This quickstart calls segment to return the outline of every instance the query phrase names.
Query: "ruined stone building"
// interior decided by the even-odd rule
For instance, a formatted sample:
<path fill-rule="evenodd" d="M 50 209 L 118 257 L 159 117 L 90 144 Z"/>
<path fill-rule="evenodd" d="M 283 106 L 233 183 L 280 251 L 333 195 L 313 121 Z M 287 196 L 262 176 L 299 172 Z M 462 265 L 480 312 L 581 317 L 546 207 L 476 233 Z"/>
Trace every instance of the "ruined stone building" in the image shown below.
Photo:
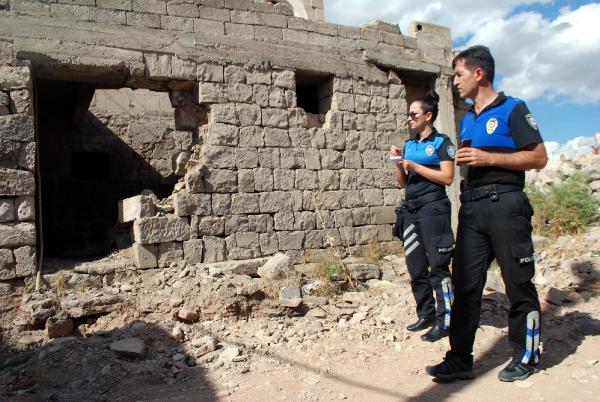
<path fill-rule="evenodd" d="M 433 87 L 443 99 L 436 127 L 443 132 L 455 134 L 455 117 L 451 81 L 451 40 L 448 28 L 416 22 L 405 35 L 394 25 L 377 21 L 356 28 L 323 22 L 323 0 L 260 1 L 253 0 L 0 0 L 0 280 L 33 275 L 40 261 L 47 258 L 92 258 L 132 246 L 132 260 L 139 269 L 166 265 L 183 259 L 190 264 L 267 256 L 282 250 L 297 262 L 319 259 L 333 246 L 358 256 L 370 240 L 394 247 L 391 228 L 402 193 L 395 182 L 392 165 L 385 160 L 390 144 L 401 144 L 407 136 L 407 103 Z"/>

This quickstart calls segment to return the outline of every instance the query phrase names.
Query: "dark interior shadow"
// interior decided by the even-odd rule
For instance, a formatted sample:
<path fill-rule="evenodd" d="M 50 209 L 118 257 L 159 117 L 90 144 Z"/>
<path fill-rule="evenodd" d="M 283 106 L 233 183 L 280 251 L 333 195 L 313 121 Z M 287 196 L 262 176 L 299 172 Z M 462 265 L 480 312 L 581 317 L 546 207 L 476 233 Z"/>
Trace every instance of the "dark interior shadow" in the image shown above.
<path fill-rule="evenodd" d="M 93 333 L 87 337 L 68 337 L 55 339 L 43 346 L 17 352 L 6 350 L 11 356 L 0 365 L 0 401 L 21 401 L 25 402 L 42 401 L 52 402 L 99 401 L 169 401 L 178 396 L 178 400 L 207 402 L 218 400 L 216 390 L 206 377 L 204 369 L 197 365 L 196 358 L 188 353 L 170 334 L 155 324 L 141 321 L 134 321 L 125 326 L 110 331 Z M 144 345 L 143 357 L 130 357 L 110 349 L 114 342 L 131 338 Z"/>
<path fill-rule="evenodd" d="M 41 179 L 41 204 L 42 236 L 45 257 L 65 258 L 94 257 L 107 255 L 112 249 L 125 247 L 129 238 L 129 227 L 117 224 L 118 201 L 138 194 L 145 189 L 151 190 L 160 198 L 170 195 L 178 178 L 172 175 L 165 177 L 147 161 L 153 156 L 152 144 L 135 143 L 135 147 L 123 141 L 122 134 L 113 132 L 106 123 L 87 111 L 95 90 L 95 85 L 75 82 L 44 80 L 37 80 L 38 138 L 40 162 L 38 167 Z M 157 142 L 162 142 L 161 138 L 152 138 Z M 138 137 L 131 141 L 141 141 Z"/>

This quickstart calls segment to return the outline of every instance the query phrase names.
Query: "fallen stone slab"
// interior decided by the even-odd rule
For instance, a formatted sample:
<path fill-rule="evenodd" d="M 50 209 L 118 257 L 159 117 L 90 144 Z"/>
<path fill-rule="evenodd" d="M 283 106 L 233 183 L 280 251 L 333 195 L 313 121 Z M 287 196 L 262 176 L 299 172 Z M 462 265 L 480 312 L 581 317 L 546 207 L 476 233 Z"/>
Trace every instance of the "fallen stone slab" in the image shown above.
<path fill-rule="evenodd" d="M 357 280 L 364 281 L 371 279 L 379 279 L 381 276 L 381 270 L 379 265 L 362 260 L 353 258 L 342 261 L 349 271 L 352 278 Z"/>
<path fill-rule="evenodd" d="M 113 273 L 119 271 L 124 271 L 128 269 L 130 262 L 127 260 L 116 260 L 112 261 L 100 261 L 85 263 L 75 266 L 73 270 L 77 273 L 96 275 L 105 275 Z"/>
<path fill-rule="evenodd" d="M 91 293 L 69 294 L 61 298 L 61 308 L 69 317 L 76 318 L 84 317 L 104 313 L 109 313 L 119 308 L 128 301 L 125 295 L 105 294 L 98 292 Z"/>
<path fill-rule="evenodd" d="M 26 315 L 29 322 L 34 325 L 43 324 L 47 321 L 48 318 L 54 315 L 57 309 L 57 304 L 56 299 L 53 294 L 49 294 L 32 293 L 24 295 L 19 309 Z"/>
<path fill-rule="evenodd" d="M 142 339 L 136 338 L 130 338 L 114 342 L 111 345 L 111 350 L 122 356 L 133 358 L 138 358 L 142 359 L 145 354 L 145 345 Z"/>
<path fill-rule="evenodd" d="M 203 266 L 207 267 L 211 276 L 230 275 L 245 275 L 253 277 L 258 276 L 258 268 L 267 262 L 267 258 L 255 258 L 257 259 L 240 260 L 206 264 Z"/>

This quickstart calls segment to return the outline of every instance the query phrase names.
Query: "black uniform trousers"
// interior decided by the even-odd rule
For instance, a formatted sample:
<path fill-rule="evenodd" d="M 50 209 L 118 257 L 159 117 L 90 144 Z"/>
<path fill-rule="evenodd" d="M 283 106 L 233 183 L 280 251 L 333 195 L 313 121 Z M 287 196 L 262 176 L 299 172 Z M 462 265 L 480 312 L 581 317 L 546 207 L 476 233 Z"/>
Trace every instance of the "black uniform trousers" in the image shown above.
<path fill-rule="evenodd" d="M 494 258 L 498 261 L 510 304 L 508 323 L 509 329 L 508 338 L 514 349 L 514 358 L 527 364 L 536 364 L 539 360 L 540 306 L 537 293 L 532 281 L 534 274 L 534 253 L 531 235 L 532 228 L 531 221 L 533 210 L 524 191 L 512 191 L 469 201 L 463 201 L 459 213 L 459 221 L 453 265 L 452 278 L 455 296 L 449 334 L 451 347 L 450 354 L 472 363 L 472 353 L 476 330 L 479 324 L 482 295 L 486 280 L 486 272 Z"/>
<path fill-rule="evenodd" d="M 449 266 L 454 244 L 454 237 L 451 227 L 451 209 L 450 202 L 447 197 L 442 199 L 428 203 L 415 210 L 407 210 L 404 214 L 402 233 L 405 257 L 411 281 L 411 288 L 416 304 L 416 311 L 419 318 L 431 318 L 436 317 L 437 324 L 446 329 L 450 323 L 451 305 L 453 297 Z M 433 295 L 435 290 L 435 300 Z"/>

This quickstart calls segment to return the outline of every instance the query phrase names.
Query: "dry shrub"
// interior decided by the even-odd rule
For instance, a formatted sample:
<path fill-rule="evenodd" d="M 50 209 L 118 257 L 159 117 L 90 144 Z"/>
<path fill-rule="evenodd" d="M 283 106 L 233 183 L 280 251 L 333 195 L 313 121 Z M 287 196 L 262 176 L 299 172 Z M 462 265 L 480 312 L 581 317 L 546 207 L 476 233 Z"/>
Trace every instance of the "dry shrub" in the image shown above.
<path fill-rule="evenodd" d="M 59 271 L 54 275 L 54 279 L 51 286 L 54 291 L 57 295 L 59 295 L 63 293 L 67 290 L 67 281 L 63 272 Z"/>
<path fill-rule="evenodd" d="M 378 262 L 382 259 L 385 254 L 385 252 L 381 244 L 378 240 L 376 236 L 373 236 L 369 238 L 364 254 L 364 257 L 374 262 Z"/>

